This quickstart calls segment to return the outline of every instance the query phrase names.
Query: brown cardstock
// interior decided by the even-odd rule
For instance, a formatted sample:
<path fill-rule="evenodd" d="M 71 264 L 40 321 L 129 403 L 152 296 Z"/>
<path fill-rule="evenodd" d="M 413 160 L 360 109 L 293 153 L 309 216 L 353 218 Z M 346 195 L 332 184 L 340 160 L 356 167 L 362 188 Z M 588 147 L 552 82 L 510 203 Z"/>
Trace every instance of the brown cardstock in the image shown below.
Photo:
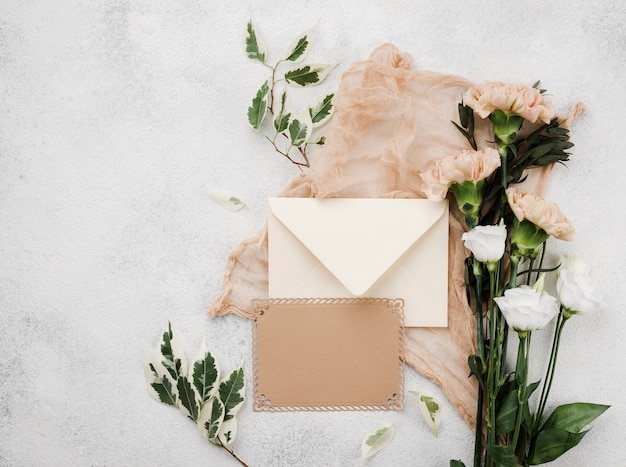
<path fill-rule="evenodd" d="M 255 411 L 388 410 L 402 410 L 404 402 L 404 355 L 403 301 L 399 299 L 348 298 L 344 299 L 275 299 L 255 301 L 255 318 L 253 328 L 253 393 Z"/>

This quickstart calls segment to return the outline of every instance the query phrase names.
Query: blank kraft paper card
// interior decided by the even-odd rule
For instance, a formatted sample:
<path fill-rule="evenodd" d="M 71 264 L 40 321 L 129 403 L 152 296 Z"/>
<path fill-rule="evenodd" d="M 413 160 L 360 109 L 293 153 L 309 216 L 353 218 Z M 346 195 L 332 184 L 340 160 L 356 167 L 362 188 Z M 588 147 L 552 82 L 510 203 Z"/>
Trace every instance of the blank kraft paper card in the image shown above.
<path fill-rule="evenodd" d="M 404 357 L 403 301 L 378 298 L 359 298 L 319 299 L 273 299 L 256 301 L 253 334 L 253 361 L 254 411 L 358 410 L 402 410 L 404 398 Z"/>

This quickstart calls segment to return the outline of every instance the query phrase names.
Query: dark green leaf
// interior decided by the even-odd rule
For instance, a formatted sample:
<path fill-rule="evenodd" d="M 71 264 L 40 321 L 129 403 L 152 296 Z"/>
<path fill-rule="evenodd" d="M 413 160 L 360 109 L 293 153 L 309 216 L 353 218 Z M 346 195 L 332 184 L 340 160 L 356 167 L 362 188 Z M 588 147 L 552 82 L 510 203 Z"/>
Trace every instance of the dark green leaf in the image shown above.
<path fill-rule="evenodd" d="M 556 429 L 541 430 L 542 431 L 538 434 L 533 455 L 529 462 L 530 465 L 537 465 L 553 461 L 570 449 L 576 446 L 582 439 L 587 432 L 575 433 L 570 433 L 564 430 Z"/>
<path fill-rule="evenodd" d="M 198 419 L 200 408 L 198 402 L 198 395 L 186 376 L 182 376 L 178 378 L 177 385 L 179 396 L 179 408 L 190 418 L 196 422 Z"/>
<path fill-rule="evenodd" d="M 255 129 L 258 130 L 266 115 L 267 111 L 267 97 L 269 90 L 268 82 L 266 81 L 257 92 L 255 97 L 253 98 L 251 106 L 247 110 L 248 123 Z"/>
<path fill-rule="evenodd" d="M 607 410 L 611 406 L 589 403 L 572 403 L 559 406 L 554 410 L 541 430 L 549 430 L 554 429 L 563 430 L 572 433 L 577 433 Z"/>
<path fill-rule="evenodd" d="M 335 94 L 330 94 L 325 96 L 323 100 L 315 106 L 309 108 L 309 112 L 313 124 L 319 124 L 323 123 L 330 118 L 333 107 L 332 100 Z"/>
<path fill-rule="evenodd" d="M 300 146 L 305 143 L 312 129 L 306 125 L 308 124 L 297 119 L 293 119 L 290 124 L 288 128 L 290 140 L 293 146 Z"/>
<path fill-rule="evenodd" d="M 334 66 L 332 65 L 308 65 L 291 70 L 286 73 L 284 77 L 285 81 L 290 84 L 295 84 L 301 86 L 306 86 L 318 84 L 323 81 L 327 75 Z"/>
<path fill-rule="evenodd" d="M 207 438 L 211 441 L 217 438 L 224 416 L 224 406 L 218 397 L 213 397 L 203 406 L 198 423 L 203 425 L 202 426 L 206 432 Z"/>
<path fill-rule="evenodd" d="M 160 402 L 169 405 L 175 406 L 177 398 L 172 383 L 169 378 L 165 375 L 161 375 L 161 376 L 155 376 L 154 381 L 150 385 L 156 392 L 159 398 Z M 158 374 L 151 363 L 150 367 L 154 374 L 156 375 Z"/>
<path fill-rule="evenodd" d="M 503 446 L 487 445 L 486 449 L 494 462 L 495 460 L 495 464 L 501 467 L 518 467 L 514 452 L 514 447 L 510 445 Z"/>
<path fill-rule="evenodd" d="M 518 398 L 517 389 L 515 388 L 507 394 L 497 414 L 496 421 L 496 434 L 503 434 L 511 432 L 514 430 L 517 416 L 518 406 Z"/>
<path fill-rule="evenodd" d="M 274 127 L 277 133 L 281 133 L 287 129 L 291 115 L 291 113 L 287 112 L 287 93 L 288 92 L 284 91 L 281 96 L 280 103 L 280 109 L 276 114 L 273 121 Z"/>
<path fill-rule="evenodd" d="M 465 467 L 465 465 L 462 461 L 458 460 L 450 460 L 450 467 Z"/>
<path fill-rule="evenodd" d="M 293 62 L 299 61 L 303 58 L 306 51 L 309 46 L 311 41 L 310 36 L 313 33 L 308 32 L 294 42 L 289 49 L 288 54 L 285 60 Z"/>
<path fill-rule="evenodd" d="M 228 421 L 234 417 L 244 401 L 244 390 L 245 384 L 243 367 L 240 367 L 232 372 L 229 376 L 222 381 L 219 388 L 219 397 L 225 408 L 225 412 L 224 421 Z"/>
<path fill-rule="evenodd" d="M 183 370 L 182 365 L 181 356 L 175 354 L 173 343 L 174 337 L 170 322 L 168 322 L 168 330 L 163 333 L 160 349 L 161 347 L 161 353 L 163 357 L 162 363 L 171 376 L 173 380 L 177 380 Z"/>
<path fill-rule="evenodd" d="M 195 362 L 193 368 L 193 384 L 200 397 L 200 402 L 203 403 L 209 400 L 213 394 L 215 388 L 219 377 L 219 371 L 215 360 L 210 352 L 206 351 L 204 357 L 200 360 Z"/>
<path fill-rule="evenodd" d="M 265 59 L 266 55 L 264 50 L 260 43 L 256 29 L 251 18 L 247 23 L 247 32 L 245 40 L 245 49 L 247 57 L 253 61 L 257 61 L 261 63 L 265 63 Z"/>

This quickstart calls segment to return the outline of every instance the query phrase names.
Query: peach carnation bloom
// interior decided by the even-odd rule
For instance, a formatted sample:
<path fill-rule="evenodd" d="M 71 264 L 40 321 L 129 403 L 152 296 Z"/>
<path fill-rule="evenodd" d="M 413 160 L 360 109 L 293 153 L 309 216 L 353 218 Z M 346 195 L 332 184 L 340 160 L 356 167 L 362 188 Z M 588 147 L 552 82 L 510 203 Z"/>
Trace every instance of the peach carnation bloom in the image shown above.
<path fill-rule="evenodd" d="M 507 84 L 500 82 L 488 82 L 468 89 L 463 96 L 463 102 L 474 110 L 482 118 L 487 118 L 494 110 L 500 110 L 508 114 L 515 114 L 532 123 L 538 119 L 545 123 L 549 123 L 555 114 L 551 104 L 544 101 L 543 97 L 538 89 L 522 85 Z"/>
<path fill-rule="evenodd" d="M 437 201 L 441 200 L 445 197 L 450 186 L 454 183 L 462 183 L 468 181 L 477 182 L 486 178 L 494 172 L 501 164 L 501 159 L 497 150 L 488 148 L 481 151 L 465 150 L 457 154 L 433 161 L 421 175 L 422 179 L 426 186 L 424 191 L 429 199 Z"/>
<path fill-rule="evenodd" d="M 542 229 L 548 234 L 558 239 L 569 241 L 573 240 L 574 228 L 570 220 L 562 214 L 558 206 L 532 194 L 522 191 L 518 191 L 512 188 L 507 188 L 506 193 L 509 205 L 519 221 L 526 219 Z"/>

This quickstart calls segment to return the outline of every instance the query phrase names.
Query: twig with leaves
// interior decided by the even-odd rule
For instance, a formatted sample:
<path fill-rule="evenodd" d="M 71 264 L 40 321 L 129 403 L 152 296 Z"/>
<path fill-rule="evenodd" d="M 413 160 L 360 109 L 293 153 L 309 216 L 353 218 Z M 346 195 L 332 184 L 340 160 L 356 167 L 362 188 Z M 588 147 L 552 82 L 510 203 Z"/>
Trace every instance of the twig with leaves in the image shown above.
<path fill-rule="evenodd" d="M 181 412 L 196 423 L 199 430 L 210 443 L 224 449 L 243 466 L 248 465 L 234 453 L 231 446 L 235 439 L 237 431 L 236 416 L 245 399 L 245 382 L 243 364 L 220 381 L 220 369 L 216 360 L 203 342 L 200 354 L 197 360 L 188 368 L 184 349 L 172 330 L 170 322 L 162 337 L 158 357 L 146 350 L 144 368 L 149 391 L 156 400 L 167 405 L 178 407 Z"/>
<path fill-rule="evenodd" d="M 261 85 L 247 110 L 247 117 L 249 125 L 260 133 L 273 147 L 281 155 L 300 168 L 310 166 L 308 148 L 309 144 L 324 145 L 324 136 L 314 135 L 320 127 L 332 117 L 334 93 L 328 94 L 319 102 L 310 106 L 296 117 L 291 107 L 286 84 L 293 87 L 307 87 L 321 84 L 335 65 L 323 64 L 310 64 L 292 68 L 283 73 L 278 71 L 281 64 L 298 63 L 307 56 L 315 34 L 315 27 L 301 35 L 291 44 L 282 58 L 272 65 L 267 62 L 267 53 L 252 19 L 248 19 L 246 28 L 245 51 L 248 58 L 263 65 L 271 70 L 271 76 Z M 269 112 L 272 117 L 272 125 L 263 125 Z M 295 147 L 299 153 L 301 158 L 295 159 L 291 152 Z"/>

